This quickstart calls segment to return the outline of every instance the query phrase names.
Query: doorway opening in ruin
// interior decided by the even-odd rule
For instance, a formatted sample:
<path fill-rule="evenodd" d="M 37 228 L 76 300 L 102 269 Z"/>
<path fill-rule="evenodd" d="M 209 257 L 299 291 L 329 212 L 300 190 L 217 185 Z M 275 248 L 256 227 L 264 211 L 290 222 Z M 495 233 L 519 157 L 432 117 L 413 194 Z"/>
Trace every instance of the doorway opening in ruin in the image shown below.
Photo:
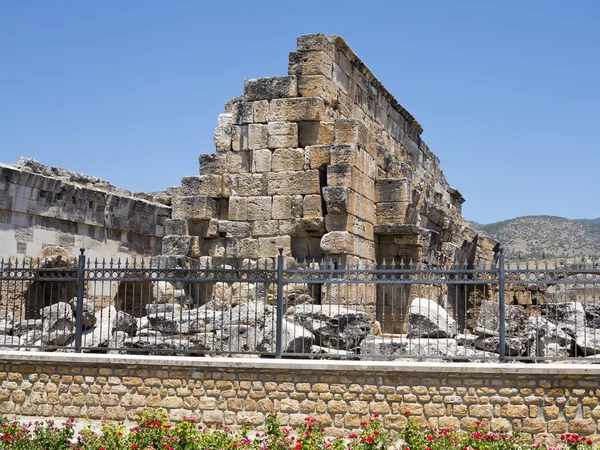
<path fill-rule="evenodd" d="M 157 293 L 155 288 L 153 282 L 144 280 L 138 281 L 123 281 L 119 283 L 118 290 L 114 298 L 114 304 L 117 311 L 123 311 L 135 317 L 141 317 L 146 315 L 146 305 L 156 303 L 157 301 Z"/>
<path fill-rule="evenodd" d="M 375 318 L 380 323 L 383 335 L 396 334 L 405 334 L 408 330 L 408 312 L 410 305 L 410 300 L 419 296 L 420 294 L 418 285 L 402 284 L 378 284 L 376 291 L 376 305 Z M 375 234 L 375 252 L 378 268 L 393 269 L 405 269 L 414 268 L 419 260 L 421 248 L 419 242 L 419 235 L 415 233 L 401 233 L 397 234 Z M 395 278 L 400 279 L 401 275 L 394 275 Z M 409 277 L 402 275 L 403 279 Z"/>
<path fill-rule="evenodd" d="M 24 320 L 37 319 L 41 318 L 40 310 L 43 308 L 59 302 L 68 302 L 77 295 L 77 281 L 66 281 L 58 279 L 46 279 L 40 278 L 32 282 L 31 285 L 23 290 L 23 308 Z M 60 273 L 55 275 L 60 277 Z"/>

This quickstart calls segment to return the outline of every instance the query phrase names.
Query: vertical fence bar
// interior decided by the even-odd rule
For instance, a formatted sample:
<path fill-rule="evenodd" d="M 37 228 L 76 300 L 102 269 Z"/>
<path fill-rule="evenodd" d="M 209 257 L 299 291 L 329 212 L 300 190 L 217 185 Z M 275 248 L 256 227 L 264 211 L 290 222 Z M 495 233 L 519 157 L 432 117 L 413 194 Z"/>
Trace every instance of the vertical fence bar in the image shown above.
<path fill-rule="evenodd" d="M 277 260 L 277 313 L 276 336 L 276 357 L 281 359 L 282 347 L 282 338 L 283 316 L 283 277 L 284 263 L 283 248 L 279 248 L 279 254 Z"/>
<path fill-rule="evenodd" d="M 503 256 L 504 247 L 501 246 L 498 251 L 498 271 L 499 293 L 499 362 L 504 363 L 506 359 L 506 346 L 505 341 L 506 337 L 505 304 L 505 277 L 504 254 Z"/>
<path fill-rule="evenodd" d="M 75 352 L 81 353 L 82 349 L 82 327 L 83 311 L 84 289 L 85 261 L 85 249 L 81 248 L 78 263 L 77 293 L 76 320 Z"/>

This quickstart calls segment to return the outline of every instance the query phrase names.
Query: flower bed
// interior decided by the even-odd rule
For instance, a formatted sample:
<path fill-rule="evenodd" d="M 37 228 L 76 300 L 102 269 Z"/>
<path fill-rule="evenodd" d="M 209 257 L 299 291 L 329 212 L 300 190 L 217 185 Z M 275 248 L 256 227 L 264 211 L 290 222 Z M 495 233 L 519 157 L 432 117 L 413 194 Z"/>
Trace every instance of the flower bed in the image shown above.
<path fill-rule="evenodd" d="M 222 426 L 200 425 L 191 417 L 176 424 L 169 423 L 165 412 L 158 410 L 147 410 L 141 416 L 136 426 L 128 430 L 121 424 L 111 421 L 104 422 L 98 432 L 86 427 L 76 435 L 74 427 L 75 419 L 69 419 L 59 427 L 52 421 L 23 424 L 0 416 L 0 449 L 41 450 L 197 450 L 243 449 L 270 450 L 315 450 L 319 449 L 344 450 L 349 449 L 364 450 L 387 449 L 410 450 L 515 450 L 554 449 L 585 450 L 594 448 L 593 442 L 588 438 L 574 434 L 563 434 L 559 443 L 535 442 L 516 433 L 506 434 L 488 432 L 479 421 L 469 433 L 452 430 L 420 429 L 407 413 L 407 425 L 400 432 L 392 433 L 384 429 L 377 414 L 361 424 L 360 432 L 333 438 L 326 437 L 317 419 L 307 416 L 303 425 L 294 432 L 281 426 L 276 413 L 268 414 L 264 431 L 256 431 L 250 422 L 235 431 Z"/>

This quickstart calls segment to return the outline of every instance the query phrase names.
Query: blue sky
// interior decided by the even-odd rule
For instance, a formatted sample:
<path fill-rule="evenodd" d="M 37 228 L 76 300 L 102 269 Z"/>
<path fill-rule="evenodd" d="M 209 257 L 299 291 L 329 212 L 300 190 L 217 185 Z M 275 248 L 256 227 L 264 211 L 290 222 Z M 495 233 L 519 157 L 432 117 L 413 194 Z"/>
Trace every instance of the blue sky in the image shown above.
<path fill-rule="evenodd" d="M 197 154 L 214 152 L 212 133 L 225 101 L 243 93 L 243 79 L 287 74 L 287 53 L 295 49 L 296 36 L 316 32 L 341 35 L 401 103 L 424 125 L 424 139 L 439 158 L 449 183 L 459 189 L 467 199 L 463 211 L 466 218 L 484 223 L 525 215 L 546 214 L 576 218 L 600 216 L 600 202 L 596 201 L 600 163 L 600 2 L 595 0 L 561 1 L 392 1 L 388 2 L 318 1 L 287 2 L 233 1 L 224 2 L 131 0 L 81 1 L 0 1 L 0 161 L 14 163 L 21 155 L 107 179 L 116 186 L 141 191 L 161 190 L 179 184 L 181 176 L 197 174 Z"/>

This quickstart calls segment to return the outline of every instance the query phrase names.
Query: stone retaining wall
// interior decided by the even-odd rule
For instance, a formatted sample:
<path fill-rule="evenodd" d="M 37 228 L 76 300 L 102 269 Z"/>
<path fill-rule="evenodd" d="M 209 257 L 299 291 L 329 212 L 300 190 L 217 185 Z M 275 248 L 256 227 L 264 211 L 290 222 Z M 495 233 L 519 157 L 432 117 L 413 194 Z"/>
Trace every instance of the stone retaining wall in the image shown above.
<path fill-rule="evenodd" d="M 205 423 L 222 423 L 233 426 L 250 417 L 259 426 L 264 424 L 266 412 L 277 410 L 284 425 L 297 427 L 307 415 L 317 416 L 330 434 L 353 431 L 368 414 L 381 414 L 386 427 L 397 430 L 406 423 L 405 411 L 409 411 L 423 426 L 470 428 L 476 420 L 493 429 L 517 428 L 529 435 L 575 433 L 594 435 L 600 425 L 600 397 L 599 367 L 579 364 L 545 364 L 541 365 L 425 363 L 400 364 L 396 362 L 266 360 L 223 358 L 176 358 L 38 353 L 27 355 L 0 352 L 0 413 L 8 415 L 70 417 L 95 419 L 108 418 L 134 421 L 144 408 L 165 408 L 173 421 L 185 416 L 194 417 Z"/>

